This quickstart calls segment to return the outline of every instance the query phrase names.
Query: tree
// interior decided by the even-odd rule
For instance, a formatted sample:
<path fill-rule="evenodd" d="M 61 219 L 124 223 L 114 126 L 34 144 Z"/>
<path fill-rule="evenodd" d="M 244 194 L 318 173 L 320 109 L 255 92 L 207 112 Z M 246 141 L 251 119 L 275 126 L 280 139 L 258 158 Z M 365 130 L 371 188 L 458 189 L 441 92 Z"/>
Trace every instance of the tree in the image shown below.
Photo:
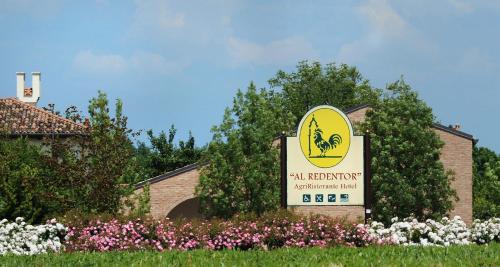
<path fill-rule="evenodd" d="M 474 165 L 473 166 L 473 210 L 474 218 L 479 219 L 487 219 L 500 216 L 500 156 L 491 150 L 483 147 L 474 147 L 473 154 Z"/>
<path fill-rule="evenodd" d="M 319 105 L 331 105 L 343 110 L 361 104 L 374 104 L 380 98 L 380 90 L 373 89 L 369 84 L 368 80 L 364 79 L 356 68 L 343 64 L 337 65 L 333 63 L 327 65 L 323 67 L 319 62 L 314 62 L 310 65 L 307 61 L 303 61 L 298 64 L 296 72 L 287 73 L 279 70 L 275 77 L 269 80 L 270 87 L 281 89 L 281 94 L 284 100 L 285 108 L 295 116 L 296 120 L 293 126 L 297 126 L 304 114 L 312 108 Z"/>
<path fill-rule="evenodd" d="M 26 138 L 13 139 L 1 137 L 0 142 L 0 218 L 5 218 L 13 221 L 17 217 L 24 217 L 28 223 L 40 223 L 48 209 L 47 205 L 42 200 L 42 194 L 35 185 L 40 176 L 45 170 L 41 160 L 41 152 L 39 147 L 30 144 Z"/>
<path fill-rule="evenodd" d="M 238 212 L 254 212 L 259 214 L 279 207 L 280 186 L 279 173 L 279 150 L 272 144 L 280 132 L 290 129 L 293 124 L 294 119 L 293 115 L 285 110 L 281 98 L 277 95 L 264 89 L 258 91 L 253 83 L 249 84 L 248 90 L 244 93 L 238 90 L 231 109 L 226 108 L 222 123 L 212 129 L 213 138 L 202 161 L 208 163 L 201 171 L 199 184 L 196 191 L 201 203 L 202 213 L 206 216 L 229 217 Z"/>
<path fill-rule="evenodd" d="M 152 168 L 152 164 L 151 160 L 152 154 L 151 150 L 144 142 L 138 141 L 136 146 L 133 146 L 133 154 L 127 166 L 123 176 L 120 178 L 121 182 L 127 184 L 132 185 L 152 177 L 156 175 L 156 171 Z"/>
<path fill-rule="evenodd" d="M 173 125 L 171 125 L 168 135 L 162 130 L 158 136 L 154 135 L 152 130 L 147 131 L 151 145 L 150 162 L 151 166 L 150 167 L 153 171 L 153 175 L 159 175 L 176 169 L 196 162 L 200 159 L 201 155 L 202 149 L 195 147 L 195 140 L 190 131 L 187 141 L 179 141 L 179 145 L 175 145 L 174 140 L 177 131 Z"/>
<path fill-rule="evenodd" d="M 127 127 L 127 119 L 122 113 L 122 104 L 121 100 L 116 101 L 114 118 L 110 114 L 107 96 L 104 92 L 99 92 L 98 96 L 90 100 L 88 110 L 90 117 L 90 127 L 87 134 L 68 139 L 56 138 L 50 138 L 46 140 L 50 151 L 44 158 L 44 164 L 50 168 L 50 173 L 44 177 L 42 186 L 47 189 L 46 201 L 57 207 L 60 214 L 73 209 L 85 212 L 100 213 L 117 213 L 121 206 L 121 198 L 131 190 L 119 184 L 130 161 L 133 146 L 128 136 L 133 133 Z"/>
<path fill-rule="evenodd" d="M 389 223 L 392 216 L 406 217 L 413 215 L 420 220 L 439 217 L 451 209 L 455 193 L 450 186 L 451 174 L 446 172 L 439 158 L 443 143 L 432 129 L 434 118 L 432 111 L 402 79 L 388 86 L 388 93 L 380 103 L 375 105 L 371 111 L 367 112 L 366 120 L 362 127 L 363 131 L 368 131 L 371 139 L 372 159 L 372 184 L 374 201 L 373 212 L 374 219 Z"/>

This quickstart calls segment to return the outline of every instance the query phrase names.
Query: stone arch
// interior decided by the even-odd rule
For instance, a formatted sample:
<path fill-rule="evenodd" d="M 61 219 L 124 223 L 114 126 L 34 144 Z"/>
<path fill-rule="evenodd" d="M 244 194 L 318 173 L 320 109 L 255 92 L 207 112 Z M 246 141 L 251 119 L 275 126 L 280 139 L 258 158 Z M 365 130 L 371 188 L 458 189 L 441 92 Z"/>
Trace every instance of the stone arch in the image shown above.
<path fill-rule="evenodd" d="M 192 209 L 195 204 L 191 199 L 196 198 L 195 189 L 199 182 L 199 164 L 192 164 L 159 176 L 151 178 L 136 185 L 136 193 L 140 193 L 144 185 L 149 184 L 150 186 L 150 195 L 151 215 L 155 218 L 163 218 L 166 216 L 170 216 L 172 211 L 174 211 L 171 215 L 179 216 L 187 212 L 186 216 L 194 216 L 195 214 L 193 210 L 184 212 L 180 212 L 181 207 Z"/>
<path fill-rule="evenodd" d="M 192 219 L 197 218 L 201 218 L 202 216 L 200 212 L 200 202 L 198 197 L 195 197 L 184 200 L 171 209 L 166 216 L 167 217 L 171 219 L 183 218 Z"/>

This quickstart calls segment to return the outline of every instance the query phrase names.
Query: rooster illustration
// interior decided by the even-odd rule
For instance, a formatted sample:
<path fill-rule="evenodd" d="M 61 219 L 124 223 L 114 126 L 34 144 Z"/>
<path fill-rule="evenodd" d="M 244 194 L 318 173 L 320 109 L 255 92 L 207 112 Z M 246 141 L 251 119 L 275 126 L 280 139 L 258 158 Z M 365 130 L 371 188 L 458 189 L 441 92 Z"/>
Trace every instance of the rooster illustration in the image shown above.
<path fill-rule="evenodd" d="M 319 156 L 321 157 L 325 157 L 325 153 L 329 150 L 333 148 L 334 148 L 338 147 L 336 146 L 342 143 L 342 138 L 340 135 L 336 134 L 335 133 L 330 136 L 328 140 L 324 140 L 322 135 L 323 131 L 319 128 L 317 127 L 314 132 L 314 144 L 315 144 L 317 148 L 319 148 L 321 152 Z"/>

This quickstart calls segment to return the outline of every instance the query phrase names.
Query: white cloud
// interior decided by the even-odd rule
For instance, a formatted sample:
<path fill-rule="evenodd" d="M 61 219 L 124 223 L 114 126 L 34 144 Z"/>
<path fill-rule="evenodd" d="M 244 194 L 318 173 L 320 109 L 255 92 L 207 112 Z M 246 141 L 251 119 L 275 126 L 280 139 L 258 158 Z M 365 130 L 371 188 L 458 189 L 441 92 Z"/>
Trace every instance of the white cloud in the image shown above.
<path fill-rule="evenodd" d="M 135 0 L 136 7 L 134 17 L 134 22 L 133 26 L 138 30 L 150 27 L 161 30 L 169 30 L 181 28 L 186 25 L 186 21 L 185 14 L 178 12 L 176 12 L 172 9 L 167 1 L 157 0 Z"/>
<path fill-rule="evenodd" d="M 189 65 L 187 62 L 177 61 L 170 61 L 165 59 L 162 55 L 143 51 L 140 51 L 133 54 L 130 59 L 130 64 L 132 68 L 136 71 L 141 71 L 154 72 L 164 74 L 169 74 L 180 71 Z"/>
<path fill-rule="evenodd" d="M 420 32 L 409 24 L 391 5 L 389 1 L 385 0 L 375 1 L 377 0 L 368 0 L 359 6 L 357 10 L 361 20 L 365 22 L 366 32 L 359 38 L 341 46 L 338 56 L 338 60 L 349 63 L 359 63 L 360 61 L 373 60 L 373 56 L 380 56 L 380 54 L 389 52 L 391 54 L 403 51 L 414 54 L 435 54 L 437 50 L 437 46 Z M 395 48 L 399 50 L 394 51 Z"/>
<path fill-rule="evenodd" d="M 308 59 L 318 59 L 318 54 L 313 47 L 312 44 L 302 37 L 291 37 L 279 40 L 276 40 L 266 44 L 259 44 L 233 37 L 228 38 L 228 51 L 235 64 L 249 63 L 259 65 L 279 65 L 279 66 L 296 64 L 298 61 Z"/>
<path fill-rule="evenodd" d="M 163 56 L 159 54 L 142 51 L 135 52 L 129 57 L 113 54 L 96 54 L 91 51 L 87 50 L 85 51 L 81 51 L 74 57 L 74 66 L 79 69 L 87 72 L 107 74 L 115 74 L 122 73 L 126 71 L 143 72 L 151 72 L 165 74 L 169 74 L 183 69 L 189 65 L 187 62 L 177 61 L 169 61 Z"/>
<path fill-rule="evenodd" d="M 95 54 L 91 51 L 87 50 L 78 52 L 74 60 L 74 65 L 78 68 L 82 70 L 90 72 L 103 73 L 116 73 L 121 72 L 125 70 L 127 66 L 126 60 L 122 56 L 113 54 L 100 54 L 102 55 Z"/>
<path fill-rule="evenodd" d="M 408 30 L 408 26 L 406 22 L 391 6 L 386 0 L 371 0 L 359 6 L 359 11 L 361 15 L 367 19 L 373 31 L 377 34 L 383 35 L 385 37 L 398 37 L 403 35 Z"/>
<path fill-rule="evenodd" d="M 42 17 L 51 17 L 56 15 L 62 8 L 64 3 L 60 0 L 48 0 L 44 1 L 34 0 L 0 0 L 0 14 L 15 16 L 19 16 Z"/>
<path fill-rule="evenodd" d="M 448 0 L 449 3 L 458 11 L 463 14 L 468 13 L 470 13 L 474 11 L 474 7 L 468 2 L 461 0 Z"/>

